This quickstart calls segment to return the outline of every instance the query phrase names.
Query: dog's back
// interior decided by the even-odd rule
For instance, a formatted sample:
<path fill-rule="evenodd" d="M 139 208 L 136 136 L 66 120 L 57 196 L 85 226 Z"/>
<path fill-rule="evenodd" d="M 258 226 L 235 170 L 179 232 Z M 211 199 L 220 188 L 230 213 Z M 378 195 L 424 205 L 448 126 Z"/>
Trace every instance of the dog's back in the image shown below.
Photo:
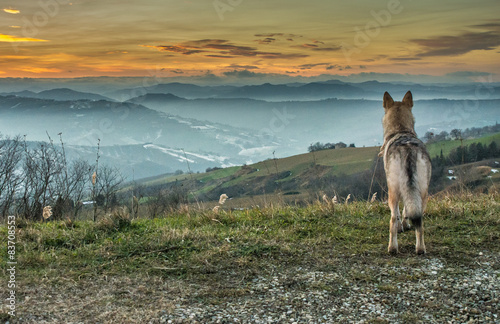
<path fill-rule="evenodd" d="M 404 134 L 398 136 L 387 146 L 384 157 L 388 186 L 398 192 L 402 199 L 405 207 L 405 213 L 404 218 L 410 220 L 415 228 L 421 227 L 424 206 L 421 203 L 426 198 L 430 179 L 431 169 L 430 158 L 425 146 L 419 139 L 410 135 Z"/>
<path fill-rule="evenodd" d="M 411 92 L 407 93 L 402 102 L 394 102 L 387 91 L 384 95 L 384 106 L 386 113 L 383 120 L 384 132 L 384 138 L 383 155 L 389 193 L 389 205 L 391 209 L 391 224 L 389 252 L 397 252 L 397 232 L 402 230 L 409 219 L 417 231 L 417 253 L 425 253 L 425 246 L 423 240 L 423 232 L 422 217 L 426 206 L 427 194 L 431 173 L 430 157 L 424 144 L 418 139 L 414 130 L 414 119 L 411 111 L 413 104 Z M 401 222 L 399 211 L 399 202 L 401 198 L 404 204 L 403 222 Z"/>

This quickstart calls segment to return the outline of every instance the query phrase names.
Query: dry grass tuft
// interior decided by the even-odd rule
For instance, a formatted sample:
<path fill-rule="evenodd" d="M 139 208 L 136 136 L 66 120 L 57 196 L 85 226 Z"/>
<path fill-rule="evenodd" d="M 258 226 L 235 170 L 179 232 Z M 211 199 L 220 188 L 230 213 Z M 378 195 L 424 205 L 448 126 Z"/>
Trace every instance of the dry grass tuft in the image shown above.
<path fill-rule="evenodd" d="M 51 206 L 48 206 L 44 207 L 43 211 L 43 215 L 42 215 L 45 220 L 46 220 L 52 216 L 52 208 Z"/>
<path fill-rule="evenodd" d="M 120 207 L 115 209 L 112 213 L 105 216 L 97 223 L 96 227 L 101 230 L 114 231 L 123 229 L 131 225 L 130 215 L 126 207 Z"/>
<path fill-rule="evenodd" d="M 226 201 L 228 198 L 229 197 L 225 194 L 223 194 L 220 196 L 219 203 L 221 205 L 223 205 Z"/>

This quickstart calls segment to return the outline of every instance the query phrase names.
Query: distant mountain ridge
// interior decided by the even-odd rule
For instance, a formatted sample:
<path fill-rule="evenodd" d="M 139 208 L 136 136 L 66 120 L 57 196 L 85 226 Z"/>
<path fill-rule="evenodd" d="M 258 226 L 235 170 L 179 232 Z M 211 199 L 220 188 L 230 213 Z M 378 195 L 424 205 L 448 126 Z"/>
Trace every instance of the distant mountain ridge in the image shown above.
<path fill-rule="evenodd" d="M 329 81 L 320 82 L 285 84 L 276 84 L 266 83 L 258 85 L 232 86 L 201 86 L 176 82 L 138 88 L 125 89 L 107 93 L 107 95 L 117 100 L 122 101 L 150 93 L 162 94 L 169 94 L 188 99 L 229 98 L 241 98 L 271 101 L 298 101 L 319 100 L 335 98 L 340 99 L 364 99 L 379 100 L 385 91 L 403 94 L 410 89 L 415 97 L 421 99 L 432 99 L 439 98 L 475 100 L 500 99 L 500 89 L 499 85 L 477 84 L 465 84 L 455 85 L 439 84 L 431 85 L 425 84 L 393 83 L 373 81 L 358 83 L 348 83 L 336 80 Z"/>
<path fill-rule="evenodd" d="M 44 99 L 50 99 L 59 101 L 80 100 L 90 100 L 95 101 L 99 100 L 114 101 L 110 98 L 98 94 L 81 92 L 66 88 L 57 88 L 55 89 L 47 90 L 36 93 L 37 92 L 27 91 L 4 93 L 0 94 L 1 95 L 6 96 L 11 95 L 19 97 L 29 98 Z"/>
<path fill-rule="evenodd" d="M 191 168 L 196 171 L 209 167 L 247 164 L 275 156 L 281 158 L 305 152 L 312 142 L 353 144 L 358 147 L 379 145 L 382 140 L 381 120 L 383 115 L 381 98 L 384 91 L 389 91 L 395 98 L 402 97 L 408 89 L 414 93 L 417 135 L 422 137 L 427 132 L 438 133 L 456 128 L 480 127 L 493 124 L 500 119 L 500 88 L 486 84 L 439 85 L 377 82 L 348 83 L 337 80 L 320 82 L 279 84 L 204 86 L 176 82 L 111 91 L 106 86 L 101 92 L 114 98 L 59 87 L 38 92 L 24 91 L 0 94 L 0 133 L 7 135 L 27 134 L 29 140 L 47 140 L 47 131 L 53 136 L 61 132 L 68 146 L 93 147 L 99 138 L 103 147 L 112 147 L 114 162 L 126 167 L 127 163 L 143 170 L 150 169 L 148 176 L 187 164 L 184 153 L 193 156 Z"/>

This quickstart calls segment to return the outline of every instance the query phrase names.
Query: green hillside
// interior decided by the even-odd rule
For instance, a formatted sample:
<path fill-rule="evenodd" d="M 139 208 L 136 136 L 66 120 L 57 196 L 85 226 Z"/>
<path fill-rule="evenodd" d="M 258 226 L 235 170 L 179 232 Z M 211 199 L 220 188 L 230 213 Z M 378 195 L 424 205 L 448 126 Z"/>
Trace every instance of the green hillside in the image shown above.
<path fill-rule="evenodd" d="M 346 196 L 351 193 L 357 198 L 365 199 L 369 194 L 378 191 L 380 195 L 384 189 L 380 186 L 383 181 L 382 163 L 374 164 L 380 147 L 363 147 L 322 150 L 279 159 L 270 159 L 253 164 L 219 169 L 205 173 L 172 175 L 146 179 L 140 182 L 141 186 L 152 189 L 162 187 L 170 188 L 181 187 L 188 192 L 191 201 L 205 202 L 214 201 L 223 193 L 234 199 L 240 199 L 251 198 L 253 206 L 255 197 L 277 193 L 287 198 L 287 202 L 314 199 L 321 192 Z M 446 157 L 454 149 L 461 145 L 460 141 L 443 141 L 427 145 L 431 157 L 439 156 L 441 149 Z M 474 139 L 463 140 L 463 146 L 478 142 L 488 146 L 493 141 L 500 145 L 500 133 Z M 375 181 L 371 182 L 374 175 L 373 169 L 375 165 L 378 171 L 375 175 Z M 451 184 L 443 183 L 439 190 Z"/>
<path fill-rule="evenodd" d="M 460 140 L 451 140 L 449 141 L 442 141 L 434 143 L 427 145 L 428 150 L 431 157 L 439 156 L 442 149 L 444 155 L 447 155 L 454 149 L 461 146 Z M 468 139 L 463 140 L 463 146 L 469 145 L 473 143 L 480 143 L 484 145 L 488 145 L 494 141 L 500 146 L 500 133 L 495 133 L 497 134 L 492 134 L 481 137 L 480 138 Z"/>
<path fill-rule="evenodd" d="M 279 187 L 270 187 L 270 182 L 274 182 L 282 187 L 289 187 L 294 183 L 292 190 L 302 192 L 301 184 L 306 183 L 310 177 L 339 176 L 350 176 L 370 169 L 379 151 L 379 147 L 367 147 L 365 148 L 348 148 L 325 150 L 302 154 L 280 159 L 270 159 L 249 165 L 225 168 L 205 173 L 172 175 L 145 180 L 139 183 L 144 187 L 163 186 L 172 186 L 182 184 L 190 189 L 191 195 L 196 196 L 202 195 L 204 200 L 217 198 L 221 190 L 234 188 L 242 185 L 249 188 L 239 195 L 274 192 Z"/>

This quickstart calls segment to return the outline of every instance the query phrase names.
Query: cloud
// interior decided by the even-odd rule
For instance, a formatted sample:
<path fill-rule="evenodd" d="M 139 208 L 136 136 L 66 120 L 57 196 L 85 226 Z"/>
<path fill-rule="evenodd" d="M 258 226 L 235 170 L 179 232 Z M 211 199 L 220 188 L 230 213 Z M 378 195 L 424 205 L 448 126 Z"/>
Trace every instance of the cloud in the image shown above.
<path fill-rule="evenodd" d="M 238 45 L 222 39 L 203 39 L 201 40 L 188 41 L 177 44 L 169 45 L 159 45 L 155 46 L 147 45 L 140 45 L 143 47 L 154 48 L 163 52 L 177 53 L 183 55 L 190 55 L 203 53 L 205 57 L 218 58 L 251 57 L 256 57 L 268 59 L 291 59 L 308 57 L 309 55 L 297 53 L 286 53 L 259 51 L 256 47 Z"/>
<path fill-rule="evenodd" d="M 330 65 L 326 67 L 326 70 L 336 70 L 341 71 L 348 70 L 352 69 L 352 67 L 348 65 L 347 66 L 343 66 L 335 64 L 336 65 Z"/>
<path fill-rule="evenodd" d="M 254 69 L 258 69 L 260 68 L 254 65 L 242 65 L 236 64 L 232 64 L 228 66 L 227 67 L 227 68 L 236 69 L 248 69 L 246 70 Z"/>
<path fill-rule="evenodd" d="M 300 44 L 302 45 L 293 45 L 289 47 L 298 48 L 307 49 L 315 51 L 338 51 L 342 49 L 342 47 L 340 46 L 326 46 L 324 42 L 316 40 L 312 40 L 311 42 Z"/>
<path fill-rule="evenodd" d="M 284 36 L 284 34 L 282 33 L 264 33 L 262 34 L 256 34 L 253 36 L 258 37 L 271 37 L 280 36 Z"/>
<path fill-rule="evenodd" d="M 389 60 L 394 61 L 417 61 L 422 59 L 419 57 L 395 57 L 393 58 L 389 58 Z"/>
<path fill-rule="evenodd" d="M 16 9 L 7 8 L 2 10 L 5 12 L 11 14 L 19 14 L 20 12 L 20 11 Z"/>
<path fill-rule="evenodd" d="M 302 48 L 308 48 L 306 49 L 313 48 L 318 48 L 318 45 L 313 44 L 309 44 L 305 43 L 307 44 L 297 45 L 295 45 L 291 47 Z"/>
<path fill-rule="evenodd" d="M 0 42 L 47 42 L 47 40 L 31 38 L 20 37 L 9 35 L 4 34 L 0 34 Z"/>
<path fill-rule="evenodd" d="M 342 47 L 338 46 L 334 46 L 336 47 L 319 47 L 311 49 L 314 51 L 338 51 L 342 49 Z"/>
<path fill-rule="evenodd" d="M 256 34 L 253 36 L 258 37 L 275 37 L 292 38 L 298 38 L 303 37 L 302 35 L 294 34 L 276 33 L 262 33 L 260 34 Z"/>
<path fill-rule="evenodd" d="M 500 23 L 496 22 L 481 24 L 472 26 L 470 27 L 483 29 L 483 31 L 474 31 L 464 32 L 455 36 L 450 36 L 446 35 L 433 37 L 422 39 L 413 39 L 412 42 L 422 47 L 422 52 L 416 55 L 420 57 L 445 56 L 458 56 L 476 50 L 493 50 L 500 45 Z"/>
<path fill-rule="evenodd" d="M 258 43 L 266 45 L 269 44 L 273 43 L 277 41 L 284 40 L 293 42 L 295 40 L 293 39 L 304 37 L 301 35 L 296 34 L 274 33 L 259 33 L 261 34 L 256 34 L 253 36 L 261 38 L 254 41 Z"/>
<path fill-rule="evenodd" d="M 453 77 L 459 77 L 463 78 L 470 77 L 474 77 L 487 76 L 491 74 L 487 72 L 477 71 L 457 71 L 455 72 L 447 73 L 446 76 Z"/>
<path fill-rule="evenodd" d="M 330 67 L 331 65 L 331 63 L 314 63 L 310 64 L 303 64 L 298 66 L 299 69 L 303 70 L 307 69 L 311 69 L 318 66 L 327 66 L 327 70 L 329 65 Z"/>
<path fill-rule="evenodd" d="M 276 38 L 269 37 L 265 37 L 267 38 L 256 40 L 256 42 L 258 42 L 260 44 L 268 44 L 272 43 L 276 41 Z"/>
<path fill-rule="evenodd" d="M 206 52 L 207 51 L 201 50 L 197 50 L 191 49 L 187 47 L 181 46 L 175 46 L 177 45 L 172 46 L 168 45 L 169 46 L 147 46 L 150 47 L 157 48 L 158 50 L 163 51 L 175 53 L 179 53 L 184 55 L 188 55 Z"/>
<path fill-rule="evenodd" d="M 234 58 L 234 56 L 220 55 L 212 54 L 208 54 L 210 55 L 205 55 L 205 57 L 218 58 Z"/>
<path fill-rule="evenodd" d="M 498 22 L 494 21 L 494 22 L 487 23 L 475 25 L 470 26 L 470 27 L 475 28 L 484 28 L 489 29 L 493 28 L 496 29 L 500 28 L 500 22 Z"/>
<path fill-rule="evenodd" d="M 265 77 L 269 75 L 265 73 L 258 73 L 246 70 L 232 70 L 234 71 L 223 72 L 223 75 L 227 77 L 246 78 L 254 78 Z"/>
<path fill-rule="evenodd" d="M 15 70 L 17 70 L 26 72 L 37 73 L 56 73 L 63 72 L 63 70 L 56 68 L 51 68 L 33 67 L 25 68 L 19 68 Z"/>

